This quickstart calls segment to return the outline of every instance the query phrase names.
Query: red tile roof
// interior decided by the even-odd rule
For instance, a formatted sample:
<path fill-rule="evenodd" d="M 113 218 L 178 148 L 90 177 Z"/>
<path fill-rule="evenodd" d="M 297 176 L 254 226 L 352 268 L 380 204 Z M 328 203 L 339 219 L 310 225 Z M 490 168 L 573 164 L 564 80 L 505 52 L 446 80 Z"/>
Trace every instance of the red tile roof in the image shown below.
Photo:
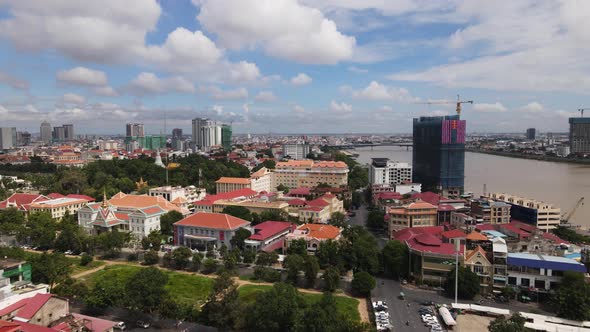
<path fill-rule="evenodd" d="M 418 244 L 419 243 L 423 245 L 432 246 L 437 246 L 441 244 L 442 244 L 442 240 L 437 237 L 431 234 L 425 233 L 415 236 L 414 238 Z"/>
<path fill-rule="evenodd" d="M 305 200 L 297 199 L 293 199 L 286 201 L 288 202 L 290 206 L 304 206 L 306 205 L 306 201 Z"/>
<path fill-rule="evenodd" d="M 89 201 L 90 202 L 94 202 L 95 200 L 95 198 L 86 195 L 72 194 L 68 194 L 67 197 L 79 199 L 84 199 Z"/>
<path fill-rule="evenodd" d="M 558 244 L 562 244 L 561 243 L 565 244 L 569 244 L 569 242 L 564 240 L 560 238 L 556 235 L 548 232 L 543 232 L 543 238 L 554 242 Z"/>
<path fill-rule="evenodd" d="M 84 315 L 75 313 L 72 313 L 73 317 L 78 320 L 82 320 L 86 322 L 86 326 L 90 332 L 103 332 L 112 329 L 116 324 L 115 322 L 107 320 L 89 316 Z"/>
<path fill-rule="evenodd" d="M 390 199 L 401 199 L 402 197 L 402 195 L 400 193 L 396 192 L 381 192 L 376 195 L 376 199 L 381 200 L 381 199 L 385 200 Z"/>
<path fill-rule="evenodd" d="M 198 212 L 179 221 L 174 224 L 176 226 L 184 226 L 199 227 L 216 229 L 227 230 L 232 230 L 249 225 L 250 222 L 230 215 L 218 213 Z"/>
<path fill-rule="evenodd" d="M 274 221 L 266 221 L 253 227 L 255 232 L 248 239 L 262 241 L 267 239 L 275 235 L 285 231 L 291 228 L 292 224 L 288 222 Z"/>
<path fill-rule="evenodd" d="M 321 207 L 325 207 L 331 204 L 320 198 L 306 202 L 308 206 Z"/>
<path fill-rule="evenodd" d="M 432 192 L 425 192 L 421 193 L 417 193 L 415 194 L 410 198 L 415 199 L 419 199 L 434 205 L 438 205 L 440 200 L 445 198 L 444 197 Z"/>
<path fill-rule="evenodd" d="M 407 245 L 410 249 L 424 253 L 430 253 L 440 255 L 450 256 L 455 255 L 455 245 L 450 243 L 442 243 L 442 241 L 431 234 L 422 234 L 405 241 Z M 464 250 L 464 246 L 460 246 L 459 255 L 463 255 Z"/>
<path fill-rule="evenodd" d="M 467 235 L 466 239 L 472 241 L 488 241 L 489 239 L 484 235 L 474 230 L 469 234 Z"/>
<path fill-rule="evenodd" d="M 456 209 L 451 205 L 446 204 L 442 204 L 438 206 L 438 211 L 453 211 Z"/>
<path fill-rule="evenodd" d="M 307 187 L 301 187 L 299 188 L 290 189 L 287 195 L 294 196 L 294 195 L 301 196 L 307 196 L 311 194 L 311 189 Z"/>
<path fill-rule="evenodd" d="M 28 320 L 32 318 L 53 296 L 52 294 L 37 294 L 32 297 L 27 299 L 28 300 L 25 306 L 18 310 L 16 317 Z"/>
<path fill-rule="evenodd" d="M 313 206 L 308 206 L 300 209 L 302 210 L 300 211 L 310 211 L 319 212 L 325 209 L 323 208 L 325 207 Z"/>
<path fill-rule="evenodd" d="M 495 230 L 495 226 L 491 224 L 477 224 L 475 228 L 480 231 L 489 230 Z"/>
<path fill-rule="evenodd" d="M 452 230 L 446 231 L 441 234 L 441 236 L 448 239 L 457 238 L 462 238 L 466 237 L 466 234 L 462 231 L 458 229 L 454 229 Z"/>
<path fill-rule="evenodd" d="M 0 332 L 17 332 L 19 329 L 20 325 L 17 323 L 0 320 Z"/>
<path fill-rule="evenodd" d="M 61 198 L 66 197 L 66 196 L 59 193 L 51 193 L 47 195 L 48 198 L 53 199 Z"/>
<path fill-rule="evenodd" d="M 397 231 L 394 235 L 394 239 L 401 241 L 405 241 L 410 239 L 420 234 L 427 233 L 434 235 L 438 235 L 442 233 L 445 229 L 441 226 L 430 226 L 426 227 L 420 227 L 408 228 Z"/>
<path fill-rule="evenodd" d="M 308 231 L 307 237 L 310 237 L 320 239 L 336 239 L 340 235 L 341 229 L 337 227 L 331 225 L 319 224 L 304 224 L 297 227 L 297 230 L 304 230 Z"/>

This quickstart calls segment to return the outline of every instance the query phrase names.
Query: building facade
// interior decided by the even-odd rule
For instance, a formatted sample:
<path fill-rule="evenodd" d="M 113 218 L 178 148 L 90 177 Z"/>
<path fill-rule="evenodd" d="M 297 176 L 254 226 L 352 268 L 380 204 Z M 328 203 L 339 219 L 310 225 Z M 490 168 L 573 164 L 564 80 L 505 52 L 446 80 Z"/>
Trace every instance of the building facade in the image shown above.
<path fill-rule="evenodd" d="M 245 248 L 257 251 L 271 252 L 284 249 L 286 240 L 286 236 L 294 230 L 295 225 L 288 222 L 272 221 L 266 221 L 257 225 L 253 226 L 253 233 L 245 242 Z"/>
<path fill-rule="evenodd" d="M 251 182 L 249 178 L 224 177 L 222 177 L 216 181 L 216 193 L 222 193 L 229 192 L 246 188 L 251 188 Z"/>
<path fill-rule="evenodd" d="M 577 117 L 575 118 L 569 118 L 570 129 L 569 132 L 570 152 L 574 154 L 590 154 L 590 118 Z"/>
<path fill-rule="evenodd" d="M 290 160 L 286 162 L 277 162 L 275 172 L 275 186 L 283 185 L 290 188 L 309 187 L 315 187 L 322 182 L 332 187 L 348 186 L 348 175 L 349 171 L 348 167 L 344 162 L 324 161 L 315 162 L 312 160 Z"/>
<path fill-rule="evenodd" d="M 478 222 L 482 223 L 497 224 L 506 224 L 510 222 L 510 214 L 511 206 L 504 202 L 497 202 L 489 199 L 483 198 L 475 199 L 470 202 L 471 206 L 471 215 L 476 218 Z"/>
<path fill-rule="evenodd" d="M 183 246 L 200 250 L 208 250 L 214 246 L 218 249 L 224 244 L 231 249 L 232 247 L 231 240 L 238 229 L 243 228 L 251 231 L 250 222 L 226 214 L 216 213 L 199 212 L 189 216 L 179 221 L 174 224 L 174 244 L 178 246 Z"/>
<path fill-rule="evenodd" d="M 390 161 L 388 158 L 373 158 L 369 168 L 369 181 L 371 185 L 382 185 L 380 184 L 399 185 L 413 182 L 412 181 L 412 166 L 407 163 Z"/>
<path fill-rule="evenodd" d="M 555 288 L 561 282 L 564 272 L 568 271 L 582 273 L 586 273 L 586 267 L 582 264 L 572 259 L 563 257 L 542 255 L 525 253 L 509 253 L 507 257 L 508 275 L 508 285 L 530 289 L 533 288 L 539 291 L 548 291 Z"/>
<path fill-rule="evenodd" d="M 126 136 L 129 137 L 141 137 L 145 136 L 144 129 L 144 124 L 140 123 L 127 123 L 126 126 Z"/>
<path fill-rule="evenodd" d="M 310 152 L 310 147 L 308 144 L 304 143 L 290 143 L 286 144 L 283 144 L 282 148 L 283 152 L 283 157 L 285 157 L 289 156 L 291 159 L 296 160 L 301 160 L 306 159 L 308 155 Z"/>
<path fill-rule="evenodd" d="M 64 142 L 65 140 L 65 131 L 63 127 L 64 126 L 57 126 L 53 128 L 52 136 L 53 142 Z"/>
<path fill-rule="evenodd" d="M 15 127 L 0 127 L 0 149 L 11 149 L 15 147 L 16 147 L 17 140 L 16 129 Z"/>
<path fill-rule="evenodd" d="M 405 228 L 422 227 L 436 226 L 437 222 L 438 210 L 437 206 L 428 203 L 423 201 L 420 201 L 403 206 L 389 209 L 387 211 L 390 238 L 393 238 L 396 232 Z"/>
<path fill-rule="evenodd" d="M 73 124 L 65 124 L 63 125 L 64 131 L 64 140 L 67 141 L 72 141 L 75 139 L 74 126 Z"/>
<path fill-rule="evenodd" d="M 308 254 L 315 254 L 322 242 L 329 240 L 336 240 L 340 239 L 342 230 L 339 228 L 331 225 L 319 224 L 304 224 L 299 226 L 291 233 L 286 236 L 287 246 L 288 247 L 292 241 L 302 239 L 306 242 Z"/>
<path fill-rule="evenodd" d="M 460 120 L 459 115 L 427 117 L 415 118 L 413 122 L 413 181 L 421 183 L 425 190 L 438 189 L 446 196 L 458 196 L 463 192 L 464 186 L 465 135 L 466 127 L 466 120 Z"/>
<path fill-rule="evenodd" d="M 222 145 L 222 124 L 212 120 L 201 118 L 196 118 L 192 120 L 192 127 L 193 143 L 196 149 L 205 151 L 209 150 L 212 146 L 218 146 Z"/>
<path fill-rule="evenodd" d="M 46 121 L 43 121 L 40 126 L 40 138 L 42 142 L 46 144 L 50 144 L 52 140 L 52 128 L 50 123 Z"/>
<path fill-rule="evenodd" d="M 251 174 L 250 180 L 251 184 L 251 189 L 257 192 L 269 192 L 273 191 L 276 186 L 274 186 L 274 173 L 265 167 L 262 168 L 255 172 Z"/>
<path fill-rule="evenodd" d="M 535 140 L 536 138 L 536 129 L 534 128 L 528 128 L 526 131 L 526 138 L 529 140 Z"/>
<path fill-rule="evenodd" d="M 561 217 L 561 209 L 547 203 L 530 199 L 520 197 L 508 194 L 498 193 L 493 193 L 489 196 L 493 199 L 504 202 L 511 206 L 510 212 L 511 218 L 534 226 L 544 231 L 547 231 L 555 228 L 560 225 Z"/>
<path fill-rule="evenodd" d="M 227 151 L 231 151 L 232 145 L 232 137 L 233 135 L 231 126 L 226 124 L 222 124 L 224 125 L 221 125 L 221 144 L 224 150 Z"/>
<path fill-rule="evenodd" d="M 64 197 L 54 199 L 34 202 L 30 206 L 30 213 L 43 212 L 49 212 L 52 218 L 56 220 L 60 220 L 67 212 L 71 215 L 75 214 L 81 208 L 86 205 L 90 200 L 82 198 Z"/>

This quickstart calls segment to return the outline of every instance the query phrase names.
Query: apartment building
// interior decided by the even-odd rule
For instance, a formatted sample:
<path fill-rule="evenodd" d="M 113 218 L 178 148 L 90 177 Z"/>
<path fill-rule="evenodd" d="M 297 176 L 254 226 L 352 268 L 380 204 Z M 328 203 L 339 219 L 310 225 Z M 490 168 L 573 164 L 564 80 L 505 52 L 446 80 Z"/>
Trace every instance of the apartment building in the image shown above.
<path fill-rule="evenodd" d="M 399 207 L 391 208 L 387 210 L 386 216 L 388 219 L 390 238 L 394 237 L 395 232 L 406 228 L 421 227 L 436 226 L 437 222 L 438 210 L 437 206 L 431 204 L 423 201 L 418 201 L 413 203 Z"/>
<path fill-rule="evenodd" d="M 510 222 L 510 214 L 511 206 L 507 203 L 499 201 L 495 201 L 485 198 L 481 198 L 479 199 L 475 199 L 470 202 L 471 208 L 471 215 L 476 218 L 479 223 L 500 224 L 505 224 Z"/>
<path fill-rule="evenodd" d="M 290 188 L 309 187 L 316 187 L 319 183 L 324 183 L 332 187 L 339 187 L 348 185 L 348 175 L 349 171 L 348 167 L 344 162 L 338 161 L 323 161 L 315 162 L 312 160 L 290 160 L 286 162 L 277 162 L 274 173 L 276 186 L 283 185 Z"/>
<path fill-rule="evenodd" d="M 492 193 L 489 198 L 507 203 L 511 206 L 510 212 L 511 218 L 534 226 L 544 231 L 554 229 L 560 224 L 561 216 L 561 209 L 545 202 L 525 198 L 503 193 Z"/>
<path fill-rule="evenodd" d="M 63 197 L 59 198 L 41 201 L 37 201 L 30 204 L 30 213 L 43 212 L 49 212 L 54 220 L 60 220 L 67 212 L 71 215 L 75 214 L 81 208 L 91 201 L 85 198 Z"/>
<path fill-rule="evenodd" d="M 507 257 L 508 275 L 508 285 L 527 288 L 527 289 L 534 288 L 539 291 L 548 291 L 555 288 L 560 282 L 563 277 L 564 272 L 569 271 L 582 273 L 586 273 L 586 269 L 585 265 L 569 258 L 553 256 L 525 253 L 508 253 Z"/>
<path fill-rule="evenodd" d="M 412 182 L 412 167 L 410 164 L 403 162 L 398 162 L 392 161 L 387 158 L 372 158 L 372 162 L 369 167 L 369 181 L 371 185 L 380 185 L 385 184 L 394 185 L 398 185 Z"/>

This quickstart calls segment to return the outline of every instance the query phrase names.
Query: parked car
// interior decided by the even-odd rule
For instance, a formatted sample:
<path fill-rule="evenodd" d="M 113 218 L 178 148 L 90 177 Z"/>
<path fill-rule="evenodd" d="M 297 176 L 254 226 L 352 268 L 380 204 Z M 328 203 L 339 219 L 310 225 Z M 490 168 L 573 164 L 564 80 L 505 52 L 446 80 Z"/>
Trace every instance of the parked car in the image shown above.
<path fill-rule="evenodd" d="M 67 250 L 63 253 L 66 255 L 72 255 L 75 253 L 71 250 Z"/>
<path fill-rule="evenodd" d="M 144 321 L 140 320 L 138 321 L 137 322 L 137 326 L 145 329 L 149 328 L 151 325 L 152 324 L 148 321 Z"/>
<path fill-rule="evenodd" d="M 124 322 L 120 321 L 121 322 L 116 323 L 114 327 L 115 329 L 124 330 L 126 329 L 126 324 Z"/>

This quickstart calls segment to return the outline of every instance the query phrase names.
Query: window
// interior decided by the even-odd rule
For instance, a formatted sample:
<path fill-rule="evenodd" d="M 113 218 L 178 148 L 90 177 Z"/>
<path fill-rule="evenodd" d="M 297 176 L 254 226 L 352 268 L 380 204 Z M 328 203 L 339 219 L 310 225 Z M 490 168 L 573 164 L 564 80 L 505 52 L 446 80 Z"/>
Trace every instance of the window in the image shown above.
<path fill-rule="evenodd" d="M 529 287 L 530 285 L 530 279 L 526 278 L 521 278 L 521 286 Z"/>
<path fill-rule="evenodd" d="M 511 285 L 516 285 L 517 281 L 516 277 L 508 277 L 508 284 Z"/>
<path fill-rule="evenodd" d="M 535 282 L 535 288 L 541 289 L 545 289 L 546 282 L 544 281 L 546 280 L 540 280 L 536 279 Z"/>

